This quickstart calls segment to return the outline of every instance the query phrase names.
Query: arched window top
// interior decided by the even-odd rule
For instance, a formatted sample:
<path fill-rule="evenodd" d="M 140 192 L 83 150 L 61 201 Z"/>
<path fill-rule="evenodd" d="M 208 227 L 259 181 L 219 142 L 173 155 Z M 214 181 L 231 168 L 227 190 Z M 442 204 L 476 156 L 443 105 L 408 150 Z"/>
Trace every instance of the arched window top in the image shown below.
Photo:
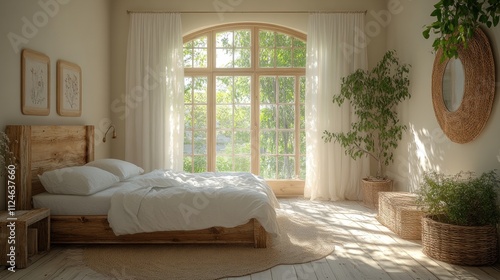
<path fill-rule="evenodd" d="M 254 23 L 239 23 L 216 26 L 195 32 L 184 37 L 184 46 L 185 68 L 202 69 L 264 69 L 287 68 L 304 68 L 306 57 L 306 35 L 291 29 L 275 25 Z"/>

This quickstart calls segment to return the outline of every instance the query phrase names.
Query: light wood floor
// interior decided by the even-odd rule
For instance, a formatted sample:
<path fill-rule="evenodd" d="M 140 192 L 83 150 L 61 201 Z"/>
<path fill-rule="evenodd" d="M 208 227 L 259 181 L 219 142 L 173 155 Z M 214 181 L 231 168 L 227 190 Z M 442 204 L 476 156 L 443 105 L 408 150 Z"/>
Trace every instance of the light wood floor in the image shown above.
<path fill-rule="evenodd" d="M 422 254 L 420 242 L 408 241 L 399 238 L 376 220 L 376 212 L 363 206 L 358 202 L 317 202 L 299 199 L 279 199 L 284 209 L 304 213 L 329 224 L 335 229 L 337 244 L 335 251 L 329 256 L 318 261 L 303 264 L 278 266 L 266 271 L 242 277 L 226 279 L 253 280 L 284 280 L 357 279 L 500 279 L 500 265 L 485 267 L 464 267 L 452 265 L 433 260 Z M 109 279 L 93 271 L 82 262 L 82 246 L 53 246 L 50 251 L 27 268 L 18 270 L 14 273 L 7 271 L 4 266 L 0 272 L 0 279 L 10 280 L 15 279 L 78 279 L 82 280 L 97 279 Z"/>

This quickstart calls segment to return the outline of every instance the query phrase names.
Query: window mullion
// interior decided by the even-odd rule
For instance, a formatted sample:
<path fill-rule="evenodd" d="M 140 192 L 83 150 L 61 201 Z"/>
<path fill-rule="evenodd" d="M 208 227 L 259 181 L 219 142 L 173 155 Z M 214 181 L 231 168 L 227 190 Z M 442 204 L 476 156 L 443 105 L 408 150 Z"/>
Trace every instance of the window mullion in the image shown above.
<path fill-rule="evenodd" d="M 251 30 L 252 34 L 251 39 L 252 64 L 251 67 L 255 74 L 252 75 L 251 102 L 251 126 L 251 172 L 254 174 L 260 175 L 260 143 L 259 139 L 260 135 L 260 115 L 259 88 L 259 83 L 260 75 L 254 72 L 258 69 L 258 28 L 254 27 Z"/>
<path fill-rule="evenodd" d="M 217 34 L 213 31 L 207 35 L 207 48 L 208 46 L 207 54 L 208 58 L 207 59 L 207 67 L 208 71 L 213 71 L 215 68 L 215 58 L 216 48 L 215 43 L 216 45 L 215 34 Z"/>
<path fill-rule="evenodd" d="M 295 139 L 294 147 L 295 169 L 295 177 L 298 178 L 300 177 L 300 122 L 300 76 L 296 74 L 295 79 L 295 91 L 294 95 L 295 107 L 295 130 L 294 132 L 296 136 Z"/>
<path fill-rule="evenodd" d="M 231 169 L 235 171 L 235 155 L 236 155 L 235 151 L 236 147 L 235 142 L 236 131 L 235 126 L 235 97 L 235 76 L 233 76 L 231 88 L 232 88 L 231 97 L 231 114 L 232 118 L 231 123 L 232 123 L 231 130 Z M 233 63 L 234 61 L 234 52 L 233 54 Z M 234 49 L 234 44 L 233 47 Z"/>
<path fill-rule="evenodd" d="M 257 73 L 256 75 L 252 75 L 253 82 L 252 83 L 252 89 L 251 112 L 252 110 L 251 116 L 252 120 L 251 125 L 252 125 L 251 132 L 252 137 L 251 149 L 251 169 L 254 174 L 260 175 L 260 140 L 260 106 L 259 85 L 260 75 Z"/>
<path fill-rule="evenodd" d="M 208 107 L 207 110 L 207 123 L 208 121 L 207 128 L 207 171 L 215 171 L 215 166 L 216 166 L 215 162 L 216 136 L 216 126 L 215 121 L 216 123 L 215 111 L 216 107 L 215 100 L 215 76 L 211 74 L 208 75 L 207 96 Z"/>
<path fill-rule="evenodd" d="M 207 44 L 208 48 L 207 55 L 207 67 L 209 74 L 208 73 L 207 98 L 208 105 L 207 112 L 207 130 L 207 171 L 215 172 L 215 167 L 216 165 L 215 160 L 216 138 L 215 124 L 216 120 L 215 113 L 215 76 L 213 75 L 213 71 L 215 68 L 215 32 L 213 31 L 207 35 Z"/>
<path fill-rule="evenodd" d="M 280 128 L 280 104 L 281 102 L 279 98 L 280 92 L 279 82 L 280 76 L 278 75 L 276 76 L 275 77 L 275 93 L 276 107 L 275 111 L 276 115 L 275 138 L 275 153 L 274 157 L 276 158 L 275 165 L 275 178 L 279 178 L 279 150 Z"/>

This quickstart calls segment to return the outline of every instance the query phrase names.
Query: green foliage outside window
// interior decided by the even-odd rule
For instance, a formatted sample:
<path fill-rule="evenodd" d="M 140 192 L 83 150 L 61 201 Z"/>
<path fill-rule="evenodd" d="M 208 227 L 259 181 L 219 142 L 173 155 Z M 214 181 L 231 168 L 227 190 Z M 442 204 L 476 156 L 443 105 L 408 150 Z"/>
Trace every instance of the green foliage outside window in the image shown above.
<path fill-rule="evenodd" d="M 305 67 L 306 57 L 306 46 L 305 42 L 288 35 L 272 31 L 259 31 L 259 66 L 264 68 L 271 67 Z"/>
<path fill-rule="evenodd" d="M 252 28 L 214 32 L 214 52 L 208 44 L 208 36 L 201 36 L 184 44 L 185 69 L 207 68 L 210 54 L 214 53 L 214 66 L 210 75 L 205 74 L 185 75 L 185 108 L 184 171 L 201 172 L 207 171 L 210 159 L 208 157 L 208 145 L 212 140 L 215 150 L 214 171 L 251 171 L 252 164 L 252 122 L 254 107 L 259 103 L 259 120 L 258 143 L 253 144 L 258 146 L 260 175 L 265 178 L 286 179 L 305 178 L 305 76 L 285 74 L 256 75 L 243 72 L 239 73 L 216 72 L 220 69 L 252 69 L 252 50 L 257 49 L 257 68 L 305 68 L 306 46 L 304 41 L 286 34 L 270 30 L 260 30 L 256 37 L 252 39 Z M 215 131 L 213 140 L 208 139 L 209 105 L 211 93 L 215 105 L 212 118 Z M 252 96 L 258 91 L 258 103 L 252 104 Z M 257 48 L 252 48 L 252 40 L 256 40 Z M 210 85 L 209 76 L 212 80 L 214 86 Z M 255 86 L 254 78 L 259 82 Z M 300 133 L 296 135 L 298 126 Z"/>
<path fill-rule="evenodd" d="M 251 35 L 250 30 L 236 30 L 234 31 L 221 32 L 216 34 L 216 64 L 217 68 L 247 68 L 251 67 Z"/>

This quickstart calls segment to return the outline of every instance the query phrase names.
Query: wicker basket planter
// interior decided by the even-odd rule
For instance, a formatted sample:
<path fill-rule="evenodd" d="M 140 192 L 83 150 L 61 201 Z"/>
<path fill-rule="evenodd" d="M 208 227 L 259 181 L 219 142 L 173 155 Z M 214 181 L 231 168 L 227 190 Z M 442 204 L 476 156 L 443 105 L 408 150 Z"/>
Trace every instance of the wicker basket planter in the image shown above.
<path fill-rule="evenodd" d="M 379 201 L 379 192 L 388 192 L 392 190 L 393 181 L 388 179 L 379 181 L 376 180 L 362 179 L 363 202 L 365 206 L 374 209 L 378 209 Z"/>
<path fill-rule="evenodd" d="M 425 212 L 416 204 L 417 195 L 407 192 L 379 192 L 379 203 L 377 219 L 380 223 L 388 228 L 402 238 L 412 240 L 421 240 L 421 219 Z"/>
<path fill-rule="evenodd" d="M 423 253 L 428 256 L 438 260 L 453 264 L 476 266 L 493 264 L 497 261 L 498 253 L 497 243 L 498 241 L 497 231 L 495 226 L 459 226 L 438 222 L 430 218 L 430 216 L 424 216 L 422 219 L 422 239 Z"/>

